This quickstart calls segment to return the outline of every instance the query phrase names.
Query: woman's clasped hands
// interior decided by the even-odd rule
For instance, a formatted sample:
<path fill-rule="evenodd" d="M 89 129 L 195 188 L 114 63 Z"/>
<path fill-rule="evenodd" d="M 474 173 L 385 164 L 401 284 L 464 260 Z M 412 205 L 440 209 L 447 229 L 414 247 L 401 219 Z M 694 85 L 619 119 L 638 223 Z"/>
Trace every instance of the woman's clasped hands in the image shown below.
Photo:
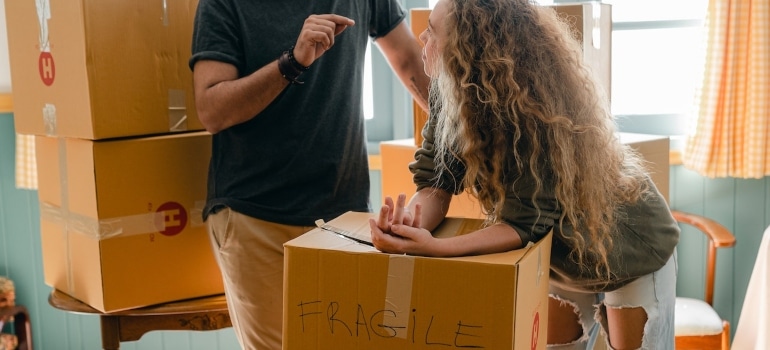
<path fill-rule="evenodd" d="M 422 206 L 418 203 L 411 206 L 406 206 L 406 195 L 400 194 L 395 203 L 391 197 L 385 197 L 385 203 L 380 210 L 378 217 L 370 219 L 371 237 L 373 245 L 379 250 L 386 253 L 431 256 L 429 246 L 435 239 L 428 230 L 421 227 L 421 212 Z"/>

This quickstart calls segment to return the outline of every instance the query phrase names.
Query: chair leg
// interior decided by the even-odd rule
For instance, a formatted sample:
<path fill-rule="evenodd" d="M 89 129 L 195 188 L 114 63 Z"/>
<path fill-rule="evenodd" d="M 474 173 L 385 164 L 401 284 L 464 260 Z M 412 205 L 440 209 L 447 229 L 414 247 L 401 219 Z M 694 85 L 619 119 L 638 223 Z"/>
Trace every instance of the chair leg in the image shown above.
<path fill-rule="evenodd" d="M 722 349 L 725 350 L 730 350 L 730 325 L 728 321 L 723 320 L 722 344 Z"/>

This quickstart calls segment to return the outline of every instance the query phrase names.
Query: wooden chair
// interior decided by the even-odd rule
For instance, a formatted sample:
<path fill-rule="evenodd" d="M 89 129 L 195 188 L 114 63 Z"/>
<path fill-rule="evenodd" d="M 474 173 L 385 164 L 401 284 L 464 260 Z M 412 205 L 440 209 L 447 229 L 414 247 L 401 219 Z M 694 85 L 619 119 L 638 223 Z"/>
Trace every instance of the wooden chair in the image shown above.
<path fill-rule="evenodd" d="M 60 291 L 54 289 L 48 297 L 49 304 L 55 308 L 69 312 L 87 314 L 95 314 L 100 315 L 102 344 L 103 350 L 118 350 L 121 342 L 139 340 L 146 332 L 157 330 L 183 330 L 202 331 L 222 329 L 232 326 L 224 295 L 220 295 L 186 300 L 129 310 L 107 313 L 103 313 L 72 297 Z"/>
<path fill-rule="evenodd" d="M 32 341 L 31 323 L 28 311 L 23 305 L 16 305 L 12 307 L 0 308 L 0 318 L 7 316 L 13 316 L 14 318 L 13 326 L 14 332 L 18 340 L 17 350 L 33 350 Z"/>
<path fill-rule="evenodd" d="M 687 224 L 696 228 L 705 234 L 708 239 L 706 267 L 706 277 L 704 299 L 677 297 L 675 312 L 675 341 L 677 350 L 704 350 L 717 349 L 730 350 L 730 325 L 728 321 L 721 318 L 713 308 L 713 302 L 717 248 L 731 247 L 735 245 L 736 239 L 730 231 L 716 221 L 697 215 L 673 210 L 673 215 L 677 222 Z"/>

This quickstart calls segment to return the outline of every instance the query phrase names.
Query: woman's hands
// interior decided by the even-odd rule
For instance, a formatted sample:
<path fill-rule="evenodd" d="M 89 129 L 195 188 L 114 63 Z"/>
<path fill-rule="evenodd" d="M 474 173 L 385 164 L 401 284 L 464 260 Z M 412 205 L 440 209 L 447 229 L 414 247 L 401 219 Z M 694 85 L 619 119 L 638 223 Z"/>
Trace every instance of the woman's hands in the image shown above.
<path fill-rule="evenodd" d="M 346 28 L 355 24 L 354 20 L 343 16 L 332 14 L 323 14 L 319 15 L 312 15 L 307 18 L 304 23 L 302 29 L 295 45 L 293 54 L 296 61 L 303 66 L 308 67 L 334 45 L 335 36 L 343 32 Z"/>
<path fill-rule="evenodd" d="M 437 227 L 446 216 L 451 196 L 449 192 L 427 189 L 422 189 L 411 198 L 409 206 L 405 204 L 406 196 L 401 194 L 395 203 L 390 197 L 385 198 L 385 203 L 377 217 L 369 220 L 371 231 L 371 239 L 374 247 L 385 253 L 402 254 L 436 257 L 448 257 L 498 253 L 520 248 L 524 245 L 520 234 L 510 225 L 502 222 L 483 227 L 474 231 L 449 237 L 435 238 L 431 231 Z"/>
<path fill-rule="evenodd" d="M 406 195 L 400 194 L 395 204 L 390 196 L 385 198 L 385 204 L 381 209 L 378 218 L 369 220 L 371 231 L 372 242 L 377 249 L 383 252 L 390 253 L 431 256 L 435 255 L 437 241 L 428 230 L 421 228 L 421 213 L 422 207 L 419 202 L 413 206 L 413 212 L 405 205 Z"/>

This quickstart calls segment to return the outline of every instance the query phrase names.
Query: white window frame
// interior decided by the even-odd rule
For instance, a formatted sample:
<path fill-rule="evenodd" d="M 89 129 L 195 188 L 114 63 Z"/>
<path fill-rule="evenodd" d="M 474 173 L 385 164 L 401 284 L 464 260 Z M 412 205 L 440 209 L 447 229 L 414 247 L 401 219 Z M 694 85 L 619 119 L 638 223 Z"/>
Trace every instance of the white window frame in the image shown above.
<path fill-rule="evenodd" d="M 414 136 L 413 120 L 412 97 L 395 74 L 393 73 L 384 56 L 377 48 L 370 49 L 372 89 L 372 118 L 366 120 L 367 137 L 370 144 L 369 153 L 379 153 L 379 143 L 384 141 L 410 138 Z M 428 8 L 428 0 L 401 0 L 401 5 L 408 11 L 412 8 Z M 370 48 L 374 45 L 370 41 Z"/>

